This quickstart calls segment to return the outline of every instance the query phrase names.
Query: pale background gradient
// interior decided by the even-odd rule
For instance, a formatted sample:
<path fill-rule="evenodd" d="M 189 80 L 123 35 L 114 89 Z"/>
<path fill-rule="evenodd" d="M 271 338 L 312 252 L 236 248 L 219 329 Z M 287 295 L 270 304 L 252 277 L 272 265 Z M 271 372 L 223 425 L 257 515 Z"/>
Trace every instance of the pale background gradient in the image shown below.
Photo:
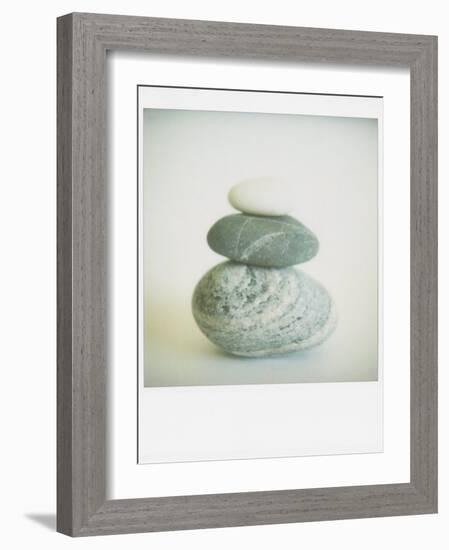
<path fill-rule="evenodd" d="M 144 109 L 143 122 L 143 176 L 144 372 L 145 386 L 221 385 L 314 382 L 377 381 L 378 363 L 377 321 L 378 317 L 378 127 L 376 119 L 269 114 Z M 198 329 L 191 314 L 190 302 L 194 286 L 206 271 L 225 259 L 209 249 L 206 242 L 207 231 L 218 218 L 234 212 L 227 200 L 228 189 L 240 179 L 270 175 L 294 185 L 293 215 L 315 232 L 320 242 L 320 253 L 312 260 L 298 267 L 314 277 L 328 289 L 337 304 L 339 318 L 337 329 L 327 342 L 309 351 L 274 358 L 250 359 L 227 355 L 212 345 Z"/>

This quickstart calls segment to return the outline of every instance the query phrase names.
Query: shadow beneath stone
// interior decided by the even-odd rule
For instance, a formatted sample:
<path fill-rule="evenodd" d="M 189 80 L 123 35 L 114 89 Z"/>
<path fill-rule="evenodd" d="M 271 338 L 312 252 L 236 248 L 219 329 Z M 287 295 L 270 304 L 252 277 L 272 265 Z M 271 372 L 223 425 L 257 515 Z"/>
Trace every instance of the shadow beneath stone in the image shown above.
<path fill-rule="evenodd" d="M 233 354 L 211 344 L 209 344 L 207 348 L 207 353 L 212 357 L 214 356 L 224 358 L 231 360 L 237 360 L 246 365 L 259 364 L 268 364 L 280 366 L 284 364 L 290 366 L 292 359 L 296 359 L 299 367 L 302 364 L 315 358 L 319 358 L 322 354 L 322 345 L 313 347 L 309 349 L 299 351 L 295 351 L 279 354 L 275 354 L 257 357 L 253 357 Z"/>
<path fill-rule="evenodd" d="M 39 524 L 47 529 L 52 531 L 56 531 L 56 514 L 36 514 L 32 513 L 30 514 L 25 514 L 26 518 Z"/>
<path fill-rule="evenodd" d="M 334 382 L 342 380 L 334 371 L 332 359 L 332 341 L 305 350 L 263 357 L 249 357 L 234 355 L 212 344 L 201 332 L 195 322 L 188 303 L 166 301 L 166 303 L 152 303 L 146 310 L 144 343 L 145 347 L 144 387 L 241 385 L 246 384 L 285 384 L 315 382 Z"/>

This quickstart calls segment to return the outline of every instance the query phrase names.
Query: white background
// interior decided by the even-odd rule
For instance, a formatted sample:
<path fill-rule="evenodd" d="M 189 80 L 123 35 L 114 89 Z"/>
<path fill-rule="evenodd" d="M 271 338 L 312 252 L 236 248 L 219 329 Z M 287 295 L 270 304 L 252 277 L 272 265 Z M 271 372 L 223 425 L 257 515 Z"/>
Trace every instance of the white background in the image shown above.
<path fill-rule="evenodd" d="M 349 549 L 390 547 L 398 539 L 405 548 L 444 548 L 447 543 L 447 522 L 449 518 L 449 500 L 447 471 L 449 434 L 446 425 L 449 409 L 447 396 L 449 377 L 444 367 L 449 358 L 445 335 L 447 329 L 448 289 L 441 285 L 441 313 L 440 426 L 440 514 L 436 516 L 407 517 L 202 531 L 70 540 L 53 532 L 55 500 L 55 142 L 55 16 L 72 11 L 112 12 L 145 15 L 386 31 L 440 34 L 440 98 L 449 96 L 448 63 L 449 46 L 444 4 L 438 1 L 393 3 L 381 0 L 375 3 L 318 1 L 304 4 L 285 1 L 257 3 L 257 11 L 253 1 L 231 0 L 224 4 L 204 1 L 127 2 L 85 1 L 71 2 L 61 1 L 38 4 L 27 2 L 9 3 L 3 14 L 4 26 L 1 38 L 2 71 L 1 106 L 2 164 L 0 214 L 3 268 L 1 273 L 2 365 L 3 378 L 1 403 L 2 441 L 2 497 L 1 501 L 2 541 L 9 549 L 30 545 L 48 548 L 120 548 L 125 544 L 138 548 L 259 548 L 311 546 L 315 548 L 342 547 Z M 441 281 L 449 277 L 445 237 L 449 229 L 449 218 L 441 216 Z M 448 115 L 447 103 L 440 106 L 440 151 L 449 148 L 447 129 Z M 441 156 L 440 181 L 447 181 L 449 175 L 447 159 Z M 443 212 L 448 196 L 447 186 L 441 186 L 440 204 Z"/>

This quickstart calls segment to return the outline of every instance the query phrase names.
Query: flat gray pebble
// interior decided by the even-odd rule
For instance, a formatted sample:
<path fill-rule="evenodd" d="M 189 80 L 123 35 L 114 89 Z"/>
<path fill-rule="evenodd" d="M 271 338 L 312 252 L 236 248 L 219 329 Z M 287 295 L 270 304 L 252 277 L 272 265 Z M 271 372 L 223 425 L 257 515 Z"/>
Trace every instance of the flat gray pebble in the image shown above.
<path fill-rule="evenodd" d="M 305 226 L 293 217 L 287 216 L 256 216 L 245 214 L 233 214 L 222 218 L 215 223 L 208 232 L 207 241 L 211 249 L 221 255 L 238 262 L 264 267 L 286 267 L 305 262 L 314 257 L 318 253 L 319 243 L 317 237 Z"/>

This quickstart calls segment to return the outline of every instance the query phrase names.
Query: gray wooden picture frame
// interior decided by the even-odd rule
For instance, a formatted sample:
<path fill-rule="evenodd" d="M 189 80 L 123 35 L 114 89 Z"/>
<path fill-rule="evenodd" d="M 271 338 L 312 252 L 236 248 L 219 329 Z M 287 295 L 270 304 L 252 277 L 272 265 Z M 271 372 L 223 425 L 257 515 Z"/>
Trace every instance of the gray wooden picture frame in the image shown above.
<path fill-rule="evenodd" d="M 432 513 L 437 511 L 437 37 L 430 36 L 272 26 L 75 13 L 58 18 L 58 331 L 57 530 L 75 536 L 297 522 Z M 106 154 L 106 53 L 109 49 L 163 54 L 246 58 L 409 67 L 411 77 L 411 182 L 411 365 L 411 474 L 409 483 L 133 499 L 106 500 L 106 389 L 108 358 L 107 349 L 107 250 L 108 240 Z"/>

